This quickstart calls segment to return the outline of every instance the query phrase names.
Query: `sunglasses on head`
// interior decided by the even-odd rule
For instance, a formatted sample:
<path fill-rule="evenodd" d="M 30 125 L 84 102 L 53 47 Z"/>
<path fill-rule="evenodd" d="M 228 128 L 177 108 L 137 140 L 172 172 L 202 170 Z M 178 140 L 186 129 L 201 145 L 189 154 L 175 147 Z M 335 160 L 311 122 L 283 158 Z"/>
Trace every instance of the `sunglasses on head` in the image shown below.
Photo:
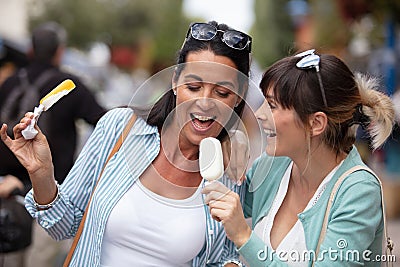
<path fill-rule="evenodd" d="M 325 107 L 328 107 L 324 88 L 322 83 L 322 79 L 319 71 L 320 69 L 319 65 L 320 61 L 320 56 L 319 56 L 315 54 L 314 55 L 315 49 L 311 49 L 293 56 L 295 57 L 302 58 L 296 63 L 296 67 L 300 69 L 306 69 L 315 68 L 316 70 L 317 75 L 319 83 L 319 85 L 322 97 Z"/>
<path fill-rule="evenodd" d="M 187 33 L 185 41 L 190 37 L 191 37 L 197 40 L 204 41 L 210 41 L 216 36 L 218 32 L 222 32 L 221 40 L 229 47 L 238 50 L 242 50 L 246 49 L 250 54 L 251 50 L 251 46 L 252 38 L 248 35 L 242 32 L 234 30 L 220 30 L 216 27 L 207 23 L 192 23 Z"/>

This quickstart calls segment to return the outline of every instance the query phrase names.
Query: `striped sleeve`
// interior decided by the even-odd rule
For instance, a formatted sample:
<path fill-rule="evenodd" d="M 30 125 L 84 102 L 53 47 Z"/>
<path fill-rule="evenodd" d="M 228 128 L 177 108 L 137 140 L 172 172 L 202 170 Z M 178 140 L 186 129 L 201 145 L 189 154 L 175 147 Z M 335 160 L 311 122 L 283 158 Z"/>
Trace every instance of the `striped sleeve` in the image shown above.
<path fill-rule="evenodd" d="M 73 237 L 77 230 L 95 183 L 99 175 L 107 157 L 115 143 L 123 128 L 125 122 L 132 112 L 131 110 L 127 109 L 122 113 L 122 109 L 115 109 L 110 111 L 100 119 L 88 141 L 87 141 L 74 165 L 63 183 L 59 188 L 60 192 L 60 198 L 49 210 L 38 211 L 34 205 L 33 194 L 33 190 L 29 191 L 25 198 L 25 204 L 26 208 L 33 218 L 37 218 L 38 223 L 49 233 L 51 237 L 57 240 L 67 239 Z"/>

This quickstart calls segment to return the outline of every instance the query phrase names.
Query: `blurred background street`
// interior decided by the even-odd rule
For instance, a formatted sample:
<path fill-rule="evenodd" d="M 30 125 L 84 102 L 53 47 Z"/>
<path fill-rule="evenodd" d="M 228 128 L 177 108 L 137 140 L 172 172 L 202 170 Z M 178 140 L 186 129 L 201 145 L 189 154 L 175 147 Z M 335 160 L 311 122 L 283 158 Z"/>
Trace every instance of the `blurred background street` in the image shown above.
<path fill-rule="evenodd" d="M 400 71 L 400 0 L 208 0 L 83 0 L 0 0 L 0 84 L 17 69 L 27 65 L 30 31 L 42 21 L 56 21 L 68 31 L 68 48 L 62 60 L 62 69 L 80 77 L 104 107 L 111 108 L 128 104 L 135 92 L 144 81 L 161 70 L 174 64 L 177 50 L 181 45 L 190 22 L 215 20 L 249 33 L 253 38 L 253 51 L 252 81 L 258 85 L 262 71 L 276 60 L 306 49 L 315 48 L 318 53 L 333 53 L 342 59 L 354 70 L 376 75 L 381 83 L 380 89 L 394 99 L 397 112 L 397 124 L 391 138 L 380 150 L 372 152 L 369 147 L 369 137 L 360 131 L 357 137 L 357 145 L 366 163 L 379 174 L 383 182 L 389 233 L 396 244 L 394 252 L 397 257 L 396 266 L 400 266 Z M 92 127 L 79 120 L 79 149 L 91 133 Z M 251 160 L 259 155 L 259 149 L 252 149 Z M 248 122 L 250 135 L 258 128 Z M 63 255 L 63 250 L 53 258 L 59 263 Z M 36 267 L 35 262 L 29 262 L 28 267 Z M 258 144 L 254 143 L 251 148 L 257 148 Z"/>

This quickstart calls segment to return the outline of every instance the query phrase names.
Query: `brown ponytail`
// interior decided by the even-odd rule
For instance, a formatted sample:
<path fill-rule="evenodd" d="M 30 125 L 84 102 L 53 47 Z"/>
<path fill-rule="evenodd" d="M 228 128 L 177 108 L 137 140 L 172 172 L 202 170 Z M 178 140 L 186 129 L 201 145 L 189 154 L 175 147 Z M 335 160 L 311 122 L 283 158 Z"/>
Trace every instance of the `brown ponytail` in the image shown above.
<path fill-rule="evenodd" d="M 394 106 L 390 98 L 386 95 L 376 90 L 378 87 L 378 82 L 376 78 L 369 77 L 358 72 L 355 76 L 355 81 L 360 92 L 361 97 L 362 111 L 361 111 L 365 116 L 369 118 L 369 123 L 366 129 L 370 134 L 372 141 L 372 148 L 376 149 L 381 146 L 390 135 L 394 124 L 395 115 Z"/>

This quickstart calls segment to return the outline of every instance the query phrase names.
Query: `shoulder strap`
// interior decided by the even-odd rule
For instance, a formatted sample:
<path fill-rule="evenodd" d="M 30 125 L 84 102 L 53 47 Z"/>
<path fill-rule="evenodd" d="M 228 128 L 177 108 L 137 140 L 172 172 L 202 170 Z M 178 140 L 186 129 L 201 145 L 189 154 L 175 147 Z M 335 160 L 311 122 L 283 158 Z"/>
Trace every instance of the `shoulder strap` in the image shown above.
<path fill-rule="evenodd" d="M 108 162 L 119 149 L 135 122 L 137 118 L 137 114 L 133 114 L 128 123 L 125 127 L 122 133 L 114 146 L 107 159 L 97 180 L 90 197 L 83 216 L 76 234 L 68 254 L 64 262 L 63 267 L 68 267 L 73 255 L 80 237 L 83 231 L 84 224 L 86 219 L 87 212 L 92 199 L 93 193 L 95 190 L 106 166 Z"/>
<path fill-rule="evenodd" d="M 361 170 L 365 170 L 371 173 L 377 180 L 379 184 L 381 193 L 381 199 L 383 214 L 384 231 L 385 251 L 385 255 L 392 255 L 392 251 L 394 246 L 393 242 L 388 235 L 386 224 L 386 217 L 384 201 L 382 184 L 380 180 L 376 174 L 369 168 L 365 166 L 360 165 L 356 165 L 348 170 L 339 177 L 335 184 L 333 188 L 330 196 L 328 202 L 321 231 L 315 253 L 316 257 L 318 257 L 320 247 L 325 237 L 327 229 L 329 214 L 335 198 L 338 189 L 343 181 L 347 177 L 352 173 Z M 314 260 L 311 265 L 314 266 Z"/>
<path fill-rule="evenodd" d="M 41 97 L 41 90 L 46 83 L 49 82 L 52 77 L 56 74 L 56 70 L 52 68 L 45 70 L 32 82 L 29 81 L 27 72 L 24 68 L 19 72 L 19 76 L 21 87 L 24 92 L 24 96 L 21 100 L 20 107 L 22 115 L 29 110 L 34 108 L 38 103 Z"/>
<path fill-rule="evenodd" d="M 26 89 L 33 86 L 34 87 L 38 89 L 39 89 L 46 84 L 53 75 L 57 73 L 56 69 L 52 68 L 47 69 L 40 73 L 40 75 L 32 82 L 29 81 L 28 76 L 27 69 L 23 68 L 18 72 L 18 76 L 19 78 L 21 83 L 25 88 Z"/>
<path fill-rule="evenodd" d="M 40 97 L 40 88 L 44 86 L 55 73 L 55 69 L 48 69 L 43 72 L 37 77 L 33 83 L 29 82 L 27 70 L 25 68 L 21 68 L 17 74 L 19 81 L 14 87 L 8 95 L 6 100 L 1 110 L 1 120 L 13 125 L 28 111 L 31 110 L 38 104 Z"/>

